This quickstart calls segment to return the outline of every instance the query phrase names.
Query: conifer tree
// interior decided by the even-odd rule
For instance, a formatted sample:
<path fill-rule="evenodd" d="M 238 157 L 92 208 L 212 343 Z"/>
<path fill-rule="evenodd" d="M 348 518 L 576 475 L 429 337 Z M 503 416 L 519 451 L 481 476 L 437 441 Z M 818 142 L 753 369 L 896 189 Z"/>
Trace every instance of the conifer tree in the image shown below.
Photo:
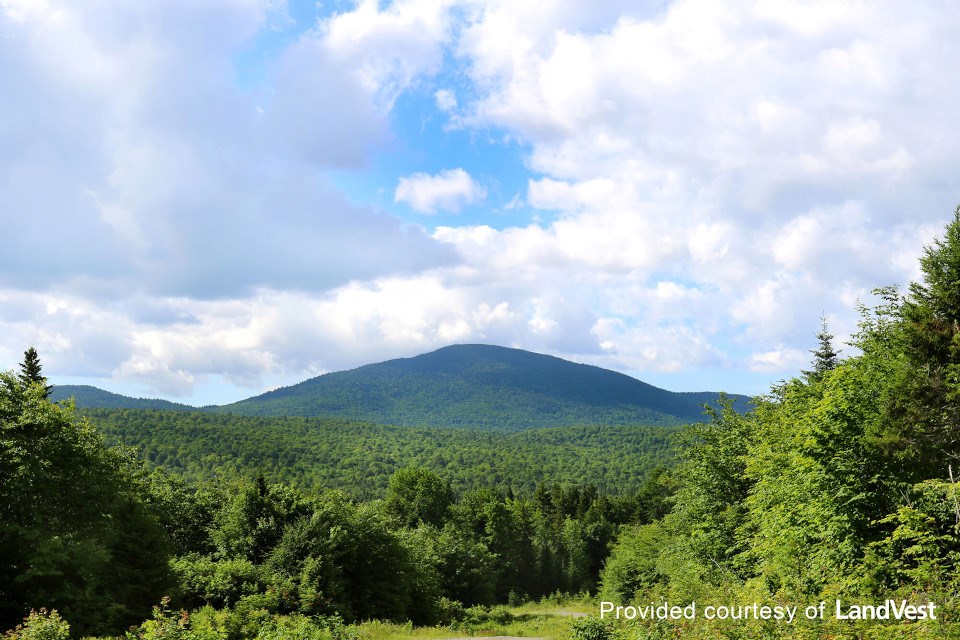
<path fill-rule="evenodd" d="M 960 206 L 947 226 L 942 236 L 926 247 L 920 261 L 923 281 L 911 283 L 908 296 L 903 299 L 901 313 L 903 351 L 909 364 L 891 413 L 905 439 L 914 446 L 919 446 L 926 461 L 945 474 L 949 460 L 956 460 L 960 454 Z"/>
<path fill-rule="evenodd" d="M 832 344 L 834 336 L 828 329 L 827 321 L 825 317 L 821 317 L 821 329 L 816 335 L 819 342 L 818 348 L 810 351 L 813 355 L 813 370 L 803 372 L 808 380 L 814 381 L 820 379 L 827 372 L 832 370 L 837 367 L 838 361 L 839 351 L 835 350 Z"/>
<path fill-rule="evenodd" d="M 47 380 L 41 373 L 42 369 L 36 349 L 32 345 L 24 353 L 24 359 L 20 366 L 21 371 L 18 377 L 26 385 L 37 383 L 43 385 L 44 391 L 44 398 L 48 398 L 51 390 L 51 386 L 46 384 Z"/>

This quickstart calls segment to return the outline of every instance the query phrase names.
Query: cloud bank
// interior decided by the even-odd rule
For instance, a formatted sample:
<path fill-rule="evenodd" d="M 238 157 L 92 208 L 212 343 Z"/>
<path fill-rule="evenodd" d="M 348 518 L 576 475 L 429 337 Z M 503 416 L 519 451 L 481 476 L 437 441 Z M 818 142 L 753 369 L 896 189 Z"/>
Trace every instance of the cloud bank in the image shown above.
<path fill-rule="evenodd" d="M 333 12 L 304 15 L 303 7 L 250 0 L 209 0 L 152 6 L 105 0 L 90 4 L 5 0 L 0 8 L 0 357 L 12 367 L 28 344 L 36 344 L 52 379 L 138 385 L 139 391 L 200 402 L 232 399 L 321 372 L 472 340 L 522 347 L 607 366 L 674 388 L 718 388 L 754 392 L 802 367 L 823 314 L 841 339 L 855 330 L 857 300 L 869 301 L 871 287 L 917 278 L 917 258 L 959 202 L 960 135 L 955 126 L 960 10 L 940 3 L 792 3 L 728 5 L 707 0 L 680 0 L 645 8 L 629 3 L 404 0 L 345 4 Z"/>

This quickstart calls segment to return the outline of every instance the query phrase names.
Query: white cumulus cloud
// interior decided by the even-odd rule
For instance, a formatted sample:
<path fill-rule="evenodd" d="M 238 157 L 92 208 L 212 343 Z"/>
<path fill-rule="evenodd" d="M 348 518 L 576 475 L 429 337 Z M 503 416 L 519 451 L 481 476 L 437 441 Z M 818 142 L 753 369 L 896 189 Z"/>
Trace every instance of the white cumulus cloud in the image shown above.
<path fill-rule="evenodd" d="M 478 183 L 461 167 L 443 171 L 436 175 L 417 173 L 401 178 L 395 192 L 394 201 L 406 203 L 415 211 L 428 215 L 440 212 L 459 212 L 463 206 L 477 203 L 485 198 L 486 190 Z"/>
<path fill-rule="evenodd" d="M 39 347 L 49 374 L 141 382 L 148 389 L 188 396 L 214 379 L 247 389 L 293 382 L 306 375 L 424 351 L 454 341 L 481 341 L 528 348 L 649 377 L 713 370 L 730 391 L 762 391 L 773 376 L 791 376 L 808 358 L 823 314 L 839 337 L 856 332 L 856 305 L 873 287 L 915 279 L 922 246 L 940 233 L 960 194 L 960 132 L 955 125 L 960 76 L 950 61 L 960 54 L 960 7 L 929 1 L 725 3 L 714 0 L 632 1 L 401 0 L 344 2 L 293 27 L 283 0 L 150 3 L 0 0 L 0 356 L 12 365 L 30 343 Z M 403 223 L 410 213 L 463 213 L 439 226 Z"/>

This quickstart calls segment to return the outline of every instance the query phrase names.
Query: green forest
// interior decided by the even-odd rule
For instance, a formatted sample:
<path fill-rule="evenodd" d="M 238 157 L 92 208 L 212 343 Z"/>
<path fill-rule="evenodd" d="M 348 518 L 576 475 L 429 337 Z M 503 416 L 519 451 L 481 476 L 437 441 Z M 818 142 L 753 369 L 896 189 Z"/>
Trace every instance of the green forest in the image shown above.
<path fill-rule="evenodd" d="M 632 427 L 574 427 L 509 434 L 392 427 L 320 418 L 246 418 L 198 413 L 139 410 L 78 410 L 70 403 L 51 403 L 35 350 L 28 350 L 19 373 L 0 374 L 0 624 L 13 639 L 101 636 L 219 640 L 364 637 L 360 622 L 373 619 L 457 629 L 468 621 L 510 619 L 509 606 L 558 594 L 582 594 L 621 604 L 816 606 L 828 602 L 826 617 L 783 620 L 577 620 L 567 633 L 574 638 L 959 638 L 960 489 L 960 207 L 942 235 L 920 257 L 921 280 L 904 289 L 880 288 L 877 306 L 862 306 L 859 329 L 841 358 L 824 324 L 808 370 L 776 385 L 745 414 L 729 405 L 709 411 L 704 421 L 679 431 Z M 833 602 L 872 604 L 889 600 L 936 608 L 936 616 L 921 620 L 840 620 L 831 615 Z"/>
<path fill-rule="evenodd" d="M 667 512 L 664 472 L 675 431 L 656 427 L 574 427 L 509 434 L 453 429 L 421 429 L 306 418 L 245 418 L 196 412 L 143 410 L 77 410 L 71 402 L 53 403 L 32 349 L 19 374 L 0 375 L 3 482 L 0 529 L 0 624 L 9 629 L 28 618 L 15 634 L 46 633 L 68 626 L 73 635 L 155 634 L 183 611 L 191 611 L 191 632 L 226 638 L 254 637 L 279 625 L 299 625 L 317 637 L 333 637 L 343 625 L 370 619 L 446 625 L 489 618 L 492 604 L 522 602 L 552 594 L 596 591 L 599 572 L 619 525 L 652 522 Z M 601 491 L 589 478 L 609 482 L 611 491 Z"/>
<path fill-rule="evenodd" d="M 52 388 L 50 397 L 57 402 L 73 397 L 79 408 L 180 410 L 257 417 L 311 417 L 412 427 L 433 427 L 508 432 L 576 425 L 605 426 L 637 425 L 678 427 L 702 419 L 704 403 L 717 407 L 717 392 L 671 392 L 614 371 L 528 351 L 487 344 L 454 344 L 421 355 L 365 365 L 351 370 L 331 372 L 231 404 L 194 407 L 158 399 L 128 397 L 85 385 L 58 385 Z M 740 410 L 745 410 L 750 399 L 746 396 L 730 395 Z"/>
<path fill-rule="evenodd" d="M 715 402 L 717 393 L 677 393 L 663 390 L 617 372 L 518 349 L 482 344 L 457 344 L 413 357 L 397 359 L 327 374 L 228 405 L 204 408 L 208 410 L 246 416 L 321 416 L 416 427 L 425 426 L 512 431 L 572 425 L 617 425 L 680 426 L 702 418 L 702 402 Z"/>
<path fill-rule="evenodd" d="M 338 418 L 257 418 L 205 413 L 146 410 L 85 409 L 80 412 L 89 418 L 106 437 L 107 444 L 119 443 L 137 448 L 148 463 L 163 467 L 191 481 L 209 479 L 228 470 L 252 477 L 260 472 L 268 480 L 315 489 L 338 489 L 357 500 L 382 498 L 392 474 L 402 467 L 421 467 L 438 473 L 460 495 L 473 489 L 488 488 L 530 495 L 542 481 L 572 485 L 594 485 L 607 494 L 622 495 L 638 492 L 652 470 L 672 463 L 677 428 L 632 426 L 582 426 L 530 430 L 512 433 L 496 433 L 484 430 L 402 427 L 345 421 Z"/>
<path fill-rule="evenodd" d="M 766 637 L 780 633 L 796 637 L 874 638 L 959 637 L 957 604 L 960 561 L 960 391 L 960 207 L 943 235 L 927 247 L 919 262 L 924 277 L 903 292 L 891 287 L 876 290 L 881 304 L 861 310 L 861 321 L 847 358 L 840 360 L 824 328 L 809 371 L 773 387 L 746 416 L 725 409 L 708 422 L 689 428 L 679 449 L 680 463 L 671 474 L 676 483 L 671 512 L 658 522 L 623 528 L 602 573 L 604 597 L 621 601 L 665 598 L 677 602 L 753 602 L 810 604 L 843 602 L 882 603 L 887 597 L 937 605 L 937 620 L 921 622 L 827 620 L 796 623 L 789 629 L 775 622 L 713 624 L 684 630 L 687 637 L 712 637 L 714 633 L 746 633 L 727 637 Z"/>

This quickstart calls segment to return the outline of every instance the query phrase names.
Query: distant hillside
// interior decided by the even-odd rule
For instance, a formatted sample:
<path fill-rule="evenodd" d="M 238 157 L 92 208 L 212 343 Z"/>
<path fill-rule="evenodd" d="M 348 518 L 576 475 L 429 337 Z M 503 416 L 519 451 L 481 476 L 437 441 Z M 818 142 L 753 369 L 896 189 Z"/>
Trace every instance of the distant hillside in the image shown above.
<path fill-rule="evenodd" d="M 195 407 L 159 399 L 134 398 L 109 392 L 92 386 L 84 385 L 54 385 L 49 398 L 56 403 L 70 398 L 74 398 L 79 408 L 145 409 L 160 409 L 184 411 L 197 411 Z"/>
<path fill-rule="evenodd" d="M 676 428 L 629 426 L 571 427 L 523 431 L 509 434 L 465 429 L 403 427 L 354 422 L 336 418 L 274 417 L 246 417 L 195 412 L 115 409 L 89 409 L 84 411 L 110 444 L 119 443 L 139 448 L 144 458 L 193 481 L 213 478 L 234 471 L 246 475 L 261 473 L 270 481 L 284 481 L 304 487 L 340 489 L 357 499 L 382 498 L 391 475 L 401 467 L 423 467 L 439 473 L 459 493 L 485 486 L 532 495 L 539 482 L 586 486 L 592 483 L 608 494 L 627 495 L 640 490 L 652 469 L 673 464 Z"/>
<path fill-rule="evenodd" d="M 249 416 L 330 416 L 392 425 L 457 427 L 516 431 L 526 429 L 576 425 L 632 425 L 673 426 L 702 420 L 703 410 L 699 403 L 714 400 L 718 393 L 672 393 L 617 372 L 522 350 L 488 345 L 455 345 L 422 355 L 363 366 L 352 370 L 327 374 L 242 401 L 209 410 Z M 746 396 L 735 396 L 736 401 L 745 407 Z"/>

